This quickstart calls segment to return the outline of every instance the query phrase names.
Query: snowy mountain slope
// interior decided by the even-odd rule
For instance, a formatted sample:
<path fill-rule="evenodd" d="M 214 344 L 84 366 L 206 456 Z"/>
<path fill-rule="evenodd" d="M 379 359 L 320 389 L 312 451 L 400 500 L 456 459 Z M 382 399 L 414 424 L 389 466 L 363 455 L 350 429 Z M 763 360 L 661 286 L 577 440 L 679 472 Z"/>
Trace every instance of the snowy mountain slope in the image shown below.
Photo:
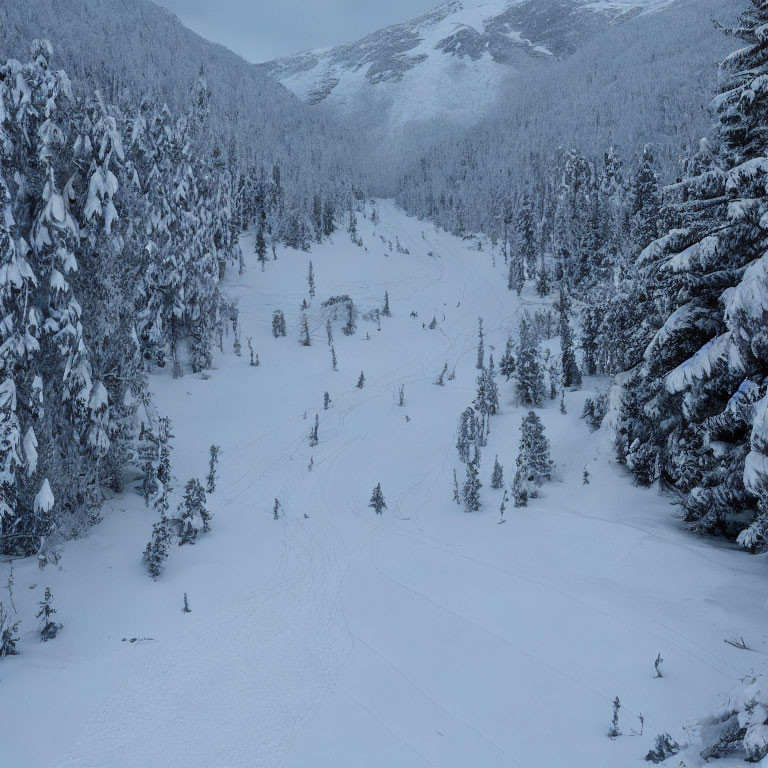
<path fill-rule="evenodd" d="M 356 42 L 324 50 L 309 51 L 268 63 L 264 68 L 302 99 L 314 104 L 325 101 L 348 112 L 363 112 L 373 105 L 386 107 L 392 123 L 396 125 L 444 114 L 467 122 L 488 109 L 504 81 L 531 58 L 563 57 L 573 52 L 581 42 L 611 25 L 672 6 L 676 0 L 492 0 L 488 2 L 454 0 L 416 19 L 375 32 Z"/>
<path fill-rule="evenodd" d="M 586 395 L 607 382 L 587 380 L 584 392 L 568 393 L 566 416 L 550 401 L 540 411 L 556 461 L 553 480 L 526 509 L 507 508 L 505 525 L 497 525 L 500 493 L 489 488 L 496 453 L 512 479 L 523 409 L 514 404 L 512 386 L 499 378 L 503 401 L 481 463 L 482 510 L 468 516 L 451 501 L 457 416 L 475 397 L 477 317 L 484 317 L 487 348 L 497 359 L 521 312 L 547 306 L 530 290 L 519 300 L 506 289 L 503 260 L 483 241 L 483 250 L 407 216 L 383 201 L 378 226 L 358 217 L 365 250 L 352 246 L 342 231 L 309 254 L 281 249 L 264 274 L 250 261 L 243 277 L 228 276 L 227 291 L 240 299 L 241 325 L 262 359 L 258 369 L 228 351 L 208 377 L 155 375 L 151 383 L 159 408 L 173 419 L 176 502 L 186 478 L 206 474 L 208 444 L 222 445 L 219 487 L 209 500 L 214 529 L 194 546 L 173 547 L 164 575 L 153 583 L 139 560 L 156 516 L 130 491 L 112 501 L 90 536 L 67 544 L 59 568 L 39 571 L 31 559 L 15 563 L 15 601 L 22 620 L 21 655 L 0 661 L 0 716 L 4 762 L 22 768 L 243 768 L 462 767 L 586 768 L 635 765 L 660 730 L 684 741 L 683 726 L 730 688 L 760 657 L 722 643 L 738 634 L 759 651 L 764 649 L 764 559 L 693 538 L 670 519 L 667 498 L 636 488 L 607 460 L 611 449 L 578 418 Z M 356 336 L 346 337 L 333 325 L 339 372 L 332 372 L 321 301 L 348 292 L 363 311 L 379 307 L 387 290 L 394 317 L 360 322 Z M 50 644 L 37 641 L 34 609 L 44 584 L 52 586 L 64 631 Z M 309 312 L 313 346 L 299 345 L 298 306 L 306 295 L 308 258 L 312 258 L 318 292 Z M 270 333 L 272 310 L 281 308 L 289 318 L 289 337 L 275 340 Z M 614 696 L 620 695 L 622 739 L 606 738 Z M 381 482 L 388 507 L 379 519 L 367 505 L 373 485 Z M 312 450 L 306 437 L 316 413 L 320 416 L 319 445 Z M 440 388 L 432 383 L 446 362 L 457 377 Z M 654 679 L 653 660 L 662 652 L 664 679 Z M 272 520 L 273 498 L 283 502 L 283 518 Z M 382 239 L 403 244 L 410 254 L 393 251 Z M 405 386 L 406 407 L 396 406 L 399 386 Z M 9 565 L 0 563 L 0 584 L 6 584 Z M 332 397 L 332 408 L 323 411 L 323 390 Z M 585 465 L 593 475 L 590 486 L 581 482 Z M 367 379 L 362 391 L 354 386 L 362 369 Z M 180 612 L 186 591 L 193 613 Z M 243 252 L 254 261 L 248 237 Z"/>

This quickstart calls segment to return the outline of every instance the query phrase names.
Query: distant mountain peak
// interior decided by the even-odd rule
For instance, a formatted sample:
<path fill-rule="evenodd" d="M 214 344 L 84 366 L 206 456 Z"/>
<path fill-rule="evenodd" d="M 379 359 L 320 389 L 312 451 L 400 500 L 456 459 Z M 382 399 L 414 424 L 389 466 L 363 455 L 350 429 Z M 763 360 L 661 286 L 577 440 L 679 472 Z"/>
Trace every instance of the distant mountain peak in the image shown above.
<path fill-rule="evenodd" d="M 397 125 L 449 113 L 457 120 L 472 119 L 485 104 L 490 103 L 510 70 L 533 57 L 564 57 L 574 52 L 582 41 L 611 24 L 671 6 L 677 0 L 451 0 L 414 19 L 382 29 L 359 40 L 325 49 L 307 51 L 261 65 L 272 75 L 303 100 L 313 104 L 324 102 L 348 112 L 383 108 L 390 123 Z"/>

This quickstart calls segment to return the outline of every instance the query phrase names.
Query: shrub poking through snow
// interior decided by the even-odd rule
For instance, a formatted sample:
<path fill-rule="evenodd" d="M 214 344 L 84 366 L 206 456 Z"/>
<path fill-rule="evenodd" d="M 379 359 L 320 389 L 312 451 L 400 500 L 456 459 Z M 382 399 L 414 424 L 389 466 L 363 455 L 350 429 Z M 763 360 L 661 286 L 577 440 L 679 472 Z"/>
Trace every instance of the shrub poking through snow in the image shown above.
<path fill-rule="evenodd" d="M 361 373 L 357 383 L 357 388 L 360 389 L 364 388 L 365 382 L 365 377 L 364 372 L 361 371 Z"/>
<path fill-rule="evenodd" d="M 680 745 L 667 733 L 662 733 L 657 735 L 654 748 L 647 753 L 645 760 L 656 764 L 661 763 L 680 752 Z"/>

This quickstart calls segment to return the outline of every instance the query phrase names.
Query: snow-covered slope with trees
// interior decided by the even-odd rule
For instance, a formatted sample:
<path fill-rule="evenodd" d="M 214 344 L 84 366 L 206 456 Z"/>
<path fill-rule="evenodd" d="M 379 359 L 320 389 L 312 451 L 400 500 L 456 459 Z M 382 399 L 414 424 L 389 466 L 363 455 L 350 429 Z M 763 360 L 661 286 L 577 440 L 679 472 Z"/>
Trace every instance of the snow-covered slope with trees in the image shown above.
<path fill-rule="evenodd" d="M 15 614 L 5 588 L 10 564 L 0 566 L 3 604 L 20 623 L 19 655 L 0 660 L 4 762 L 26 768 L 210 767 L 483 766 L 629 766 L 642 759 L 662 731 L 685 745 L 688 725 L 752 668 L 759 656 L 722 642 L 739 638 L 764 651 L 763 562 L 731 548 L 690 538 L 669 516 L 667 498 L 633 487 L 615 464 L 604 432 L 591 433 L 580 416 L 586 398 L 609 386 L 608 380 L 587 378 L 583 390 L 551 401 L 547 369 L 539 416 L 554 464 L 524 508 L 509 498 L 499 526 L 503 490 L 491 487 L 496 455 L 509 488 L 517 473 L 521 423 L 532 408 L 519 404 L 521 375 L 500 376 L 508 334 L 516 340 L 519 320 L 553 307 L 528 285 L 519 299 L 507 290 L 504 258 L 486 239 L 462 241 L 379 202 L 376 224 L 357 211 L 359 247 L 343 232 L 310 253 L 282 249 L 262 272 L 245 238 L 246 272 L 225 277 L 223 291 L 239 301 L 242 356 L 235 355 L 232 329 L 207 376 L 158 374 L 149 379 L 158 408 L 172 420 L 170 516 L 176 516 L 188 478 L 206 479 L 210 444 L 221 446 L 214 492 L 207 495 L 211 531 L 198 534 L 195 545 L 173 546 L 157 581 L 147 578 L 140 556 L 159 514 L 131 490 L 113 500 L 88 537 L 65 545 L 59 569 L 21 560 L 13 564 Z M 462 487 L 471 472 L 455 447 L 460 413 L 477 398 L 478 316 L 483 318 L 485 367 L 494 356 L 499 402 L 479 464 L 479 510 L 469 513 L 453 502 L 454 470 Z M 513 347 L 527 374 L 559 354 L 556 323 L 538 324 L 529 361 Z M 62 629 L 54 641 L 40 643 L 35 612 L 49 585 Z M 356 331 L 346 336 L 347 304 L 327 300 L 348 295 L 356 307 Z M 287 337 L 272 334 L 274 310 L 286 315 Z M 380 482 L 386 507 L 379 516 L 368 502 Z M 311 346 L 304 347 L 300 305 L 306 299 Z M 615 696 L 620 699 L 617 739 L 608 738 Z M 261 364 L 250 366 L 248 339 Z M 306 278 L 313 262 L 314 299 Z M 310 438 L 318 414 L 317 446 Z"/>

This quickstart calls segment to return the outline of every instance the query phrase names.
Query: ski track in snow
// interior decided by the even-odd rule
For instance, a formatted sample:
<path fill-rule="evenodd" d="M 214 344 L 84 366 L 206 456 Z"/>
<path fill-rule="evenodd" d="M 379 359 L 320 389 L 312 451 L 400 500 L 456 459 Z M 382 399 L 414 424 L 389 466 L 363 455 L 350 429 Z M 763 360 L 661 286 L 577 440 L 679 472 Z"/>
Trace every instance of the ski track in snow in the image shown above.
<path fill-rule="evenodd" d="M 157 380 L 159 405 L 172 413 L 179 451 L 191 466 L 173 466 L 179 478 L 202 470 L 206 443 L 197 446 L 196 419 L 224 448 L 219 487 L 211 500 L 214 530 L 193 548 L 172 548 L 166 574 L 185 573 L 173 590 L 212 587 L 216 602 L 193 608 L 183 627 L 157 619 L 165 629 L 108 693 L 91 693 L 85 716 L 73 717 L 71 742 L 46 761 L 14 762 L 22 768 L 331 768 L 393 766 L 572 768 L 629 764 L 645 753 L 656 731 L 671 731 L 711 705 L 701 697 L 726 688 L 748 670 L 751 659 L 721 644 L 732 622 L 754 637 L 759 625 L 748 600 L 726 607 L 719 589 L 731 579 L 757 591 L 754 560 L 686 536 L 669 520 L 666 500 L 633 489 L 610 467 L 595 465 L 594 485 L 604 482 L 605 496 L 579 496 L 581 466 L 599 453 L 598 436 L 590 436 L 575 414 L 582 394 L 570 396 L 567 421 L 552 407 L 542 411 L 558 465 L 555 480 L 527 510 L 508 509 L 506 526 L 496 527 L 497 492 L 484 488 L 484 511 L 468 517 L 449 500 L 455 458 L 454 429 L 459 413 L 474 397 L 478 316 L 497 363 L 521 312 L 549 305 L 526 291 L 520 301 L 506 289 L 503 259 L 493 269 L 487 248 L 482 253 L 380 201 L 381 223 L 359 222 L 369 253 L 350 245 L 343 231 L 308 255 L 280 250 L 278 262 L 227 280 L 226 290 L 239 298 L 244 335 L 253 335 L 263 366 L 255 369 L 227 354 L 209 382 Z M 396 319 L 382 318 L 382 334 L 361 318 L 356 335 L 348 340 L 334 327 L 341 370 L 331 373 L 324 314 L 311 307 L 312 350 L 301 349 L 289 310 L 302 300 L 308 258 L 312 258 L 319 287 L 315 306 L 328 296 L 349 293 L 363 310 L 379 306 L 387 289 Z M 522 410 L 512 406 L 511 385 L 501 381 L 502 415 L 495 418 L 482 469 L 498 451 L 510 482 Z M 610 741 L 604 737 L 615 694 L 622 695 L 624 719 L 644 711 L 647 732 L 643 739 Z M 697 593 L 653 570 L 665 558 L 681 558 L 693 570 Z M 671 678 L 656 684 L 647 672 L 658 649 L 670 656 Z M 370 489 L 381 480 L 389 509 L 379 518 L 367 506 Z M 271 339 L 271 315 L 276 307 L 287 311 L 289 339 Z M 214 559 L 203 576 L 216 584 L 196 583 L 191 554 Z M 320 445 L 311 450 L 306 440 L 316 412 L 320 415 Z M 458 375 L 443 388 L 432 386 L 444 363 Z M 410 256 L 389 252 L 381 234 L 409 249 Z M 251 381 L 259 393 L 247 409 L 240 399 Z M 616 512 L 625 495 L 642 511 Z M 88 670 L 72 662 L 69 686 Z M 270 520 L 274 497 L 283 505 L 280 521 Z M 332 393 L 332 408 L 322 411 L 322 389 Z M 396 390 L 405 385 L 406 406 L 396 407 Z M 434 313 L 440 323 L 435 331 L 422 329 Z M 361 368 L 367 375 L 364 389 L 354 387 Z M 395 322 L 403 335 L 390 347 Z M 712 620 L 701 611 L 717 603 Z M 154 590 L 163 595 L 164 576 Z"/>

